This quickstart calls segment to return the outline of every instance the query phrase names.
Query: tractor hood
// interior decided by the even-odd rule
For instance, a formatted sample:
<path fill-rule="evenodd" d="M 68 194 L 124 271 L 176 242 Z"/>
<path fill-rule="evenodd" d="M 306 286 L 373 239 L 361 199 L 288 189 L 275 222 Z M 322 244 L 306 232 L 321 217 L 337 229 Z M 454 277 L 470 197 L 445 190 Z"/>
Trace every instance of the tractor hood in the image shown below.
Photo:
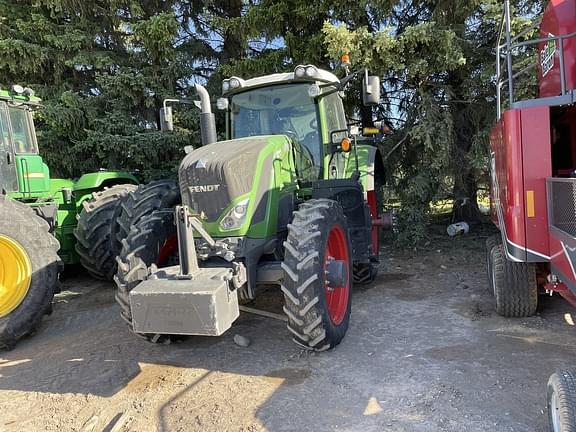
<path fill-rule="evenodd" d="M 290 146 L 288 138 L 284 136 L 259 136 L 218 142 L 193 150 L 183 160 L 179 169 L 179 181 L 183 204 L 188 206 L 192 212 L 200 215 L 208 232 L 215 237 L 242 235 L 247 234 L 250 227 L 259 224 L 264 224 L 269 217 L 274 193 L 278 186 L 278 182 L 283 182 L 281 173 L 275 173 L 275 160 L 284 160 L 290 163 Z M 244 206 L 239 209 L 245 212 L 244 221 L 240 224 L 227 229 L 223 220 L 240 203 Z M 259 231 L 268 231 L 271 227 Z"/>

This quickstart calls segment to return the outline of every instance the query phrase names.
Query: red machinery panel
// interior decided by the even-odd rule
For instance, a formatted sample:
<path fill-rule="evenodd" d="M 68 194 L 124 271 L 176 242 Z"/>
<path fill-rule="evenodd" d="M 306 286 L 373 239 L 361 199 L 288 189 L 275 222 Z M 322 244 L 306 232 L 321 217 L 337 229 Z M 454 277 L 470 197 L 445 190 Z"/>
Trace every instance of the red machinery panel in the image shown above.
<path fill-rule="evenodd" d="M 523 174 L 522 133 L 521 109 L 513 109 L 505 112 L 493 129 L 491 134 L 492 172 L 493 195 L 494 201 L 493 207 L 494 211 L 493 218 L 497 218 L 499 227 L 502 234 L 508 257 L 515 261 L 527 261 L 526 245 L 525 212 Z"/>
<path fill-rule="evenodd" d="M 547 105 L 521 110 L 522 146 L 522 152 L 525 212 L 526 239 L 527 257 L 528 261 L 548 261 L 550 256 L 546 186 L 546 178 L 552 176 L 551 139 L 550 124 L 550 109 Z"/>
<path fill-rule="evenodd" d="M 540 30 L 540 37 L 567 35 L 576 32 L 576 0 L 550 0 L 544 14 Z M 557 96 L 561 94 L 560 73 L 560 60 L 559 56 L 560 46 L 559 41 L 552 41 L 539 44 L 539 58 L 538 71 L 540 86 L 540 97 Z M 569 90 L 576 89 L 576 38 L 564 40 L 564 54 L 566 89 Z"/>

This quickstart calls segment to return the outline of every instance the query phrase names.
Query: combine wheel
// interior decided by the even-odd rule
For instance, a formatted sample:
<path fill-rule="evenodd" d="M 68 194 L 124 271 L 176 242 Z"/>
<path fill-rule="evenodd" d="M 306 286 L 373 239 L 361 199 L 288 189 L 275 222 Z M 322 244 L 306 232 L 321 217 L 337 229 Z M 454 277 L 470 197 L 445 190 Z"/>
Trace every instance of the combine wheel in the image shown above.
<path fill-rule="evenodd" d="M 118 288 L 116 295 L 116 299 L 121 308 L 121 316 L 129 325 L 132 330 L 132 319 L 129 298 L 130 292 L 149 275 L 151 266 L 161 267 L 178 264 L 177 257 L 178 245 L 176 227 L 174 221 L 174 209 L 162 209 L 151 214 L 132 227 L 130 234 L 122 241 L 123 247 L 118 259 L 118 271 L 114 279 Z M 146 334 L 141 336 L 153 342 L 163 342 L 169 340 L 168 336 Z"/>
<path fill-rule="evenodd" d="M 130 192 L 121 203 L 121 208 L 120 213 L 117 219 L 117 229 L 116 236 L 119 245 L 129 234 L 131 226 L 136 224 L 145 217 L 160 209 L 172 208 L 181 202 L 179 187 L 176 182 L 169 180 L 158 180 L 145 185 L 141 185 L 135 190 Z"/>
<path fill-rule="evenodd" d="M 53 296 L 58 288 L 58 274 L 62 263 L 57 254 L 59 247 L 57 240 L 49 233 L 49 225 L 28 207 L 18 202 L 0 196 L 0 348 L 12 349 L 20 338 L 35 331 L 45 313 L 50 313 Z"/>
<path fill-rule="evenodd" d="M 119 213 L 121 201 L 132 191 L 136 189 L 136 185 L 128 184 L 121 184 L 93 193 L 93 197 L 83 203 L 83 208 L 78 217 L 78 223 L 74 233 L 77 240 L 76 250 L 80 257 L 81 262 L 91 275 L 98 279 L 105 280 L 111 280 L 116 271 L 116 263 L 115 259 L 120 250 L 121 246 L 116 237 L 116 220 Z"/>
<path fill-rule="evenodd" d="M 284 294 L 285 302 L 284 310 L 288 318 L 288 328 L 293 335 L 295 343 L 310 349 L 321 351 L 335 347 L 343 338 L 348 328 L 351 308 L 352 268 L 346 218 L 341 207 L 337 202 L 327 199 L 315 199 L 302 204 L 294 214 L 293 222 L 289 226 L 288 236 L 285 244 L 285 258 L 282 264 L 284 275 L 281 288 Z"/>
<path fill-rule="evenodd" d="M 536 311 L 538 300 L 538 292 L 536 276 L 536 270 L 534 264 L 530 263 L 511 262 L 505 256 L 503 247 L 500 243 L 492 248 L 490 257 L 491 277 L 491 283 L 496 301 L 496 309 L 498 314 L 507 317 L 525 317 L 533 315 Z"/>
<path fill-rule="evenodd" d="M 576 372 L 572 370 L 558 370 L 549 378 L 547 389 L 547 401 L 549 425 L 552 432 L 576 432 Z"/>

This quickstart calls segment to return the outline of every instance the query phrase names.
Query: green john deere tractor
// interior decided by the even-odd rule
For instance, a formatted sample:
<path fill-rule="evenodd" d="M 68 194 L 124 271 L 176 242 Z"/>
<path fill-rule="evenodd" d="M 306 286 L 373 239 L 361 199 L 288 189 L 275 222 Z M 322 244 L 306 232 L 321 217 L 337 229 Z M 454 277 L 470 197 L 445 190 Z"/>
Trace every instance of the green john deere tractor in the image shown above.
<path fill-rule="evenodd" d="M 0 90 L 0 347 L 11 348 L 21 337 L 34 331 L 44 314 L 50 312 L 53 296 L 58 289 L 58 277 L 62 263 L 69 264 L 82 263 L 90 273 L 99 278 L 111 278 L 117 269 L 115 259 L 120 247 L 117 224 L 113 223 L 120 210 L 120 199 L 136 188 L 137 179 L 128 173 L 103 171 L 86 174 L 76 180 L 51 179 L 48 168 L 39 155 L 32 114 L 41 104 L 30 89 L 15 85 L 9 90 Z"/>
<path fill-rule="evenodd" d="M 135 333 L 154 342 L 164 341 L 175 335 L 221 335 L 239 315 L 239 303 L 255 299 L 260 285 L 277 284 L 284 296 L 288 327 L 295 342 L 307 348 L 320 351 L 335 347 L 346 334 L 350 318 L 352 283 L 374 281 L 378 266 L 379 230 L 384 221 L 379 191 L 384 179 L 382 156 L 373 142 L 359 141 L 349 129 L 341 97 L 354 73 L 340 81 L 334 74 L 310 65 L 297 66 L 293 73 L 282 73 L 245 80 L 235 77 L 223 81 L 223 98 L 218 100 L 218 107 L 226 112 L 226 140 L 217 142 L 214 119 L 207 91 L 200 85 L 195 86 L 200 97 L 202 148 L 189 149 L 179 168 L 180 204 L 169 208 L 160 208 L 135 224 L 125 240 L 118 262 L 117 297 L 122 316 Z M 363 98 L 366 105 L 379 104 L 380 82 L 366 72 Z M 173 130 L 172 110 L 167 100 L 161 113 L 163 129 Z"/>

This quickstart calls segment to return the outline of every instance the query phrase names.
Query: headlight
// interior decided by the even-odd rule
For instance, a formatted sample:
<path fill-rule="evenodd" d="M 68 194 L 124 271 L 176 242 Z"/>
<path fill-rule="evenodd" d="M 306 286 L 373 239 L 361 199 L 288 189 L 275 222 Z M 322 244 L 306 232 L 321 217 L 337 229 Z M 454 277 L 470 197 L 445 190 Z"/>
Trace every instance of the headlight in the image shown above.
<path fill-rule="evenodd" d="M 240 79 L 234 77 L 229 80 L 230 89 L 236 89 L 241 87 L 241 83 Z"/>
<path fill-rule="evenodd" d="M 23 94 L 24 92 L 24 88 L 20 85 L 13 85 L 12 87 L 12 91 L 17 94 Z"/>
<path fill-rule="evenodd" d="M 305 67 L 300 65 L 295 68 L 294 74 L 296 78 L 303 78 L 305 75 L 306 71 Z"/>
<path fill-rule="evenodd" d="M 227 79 L 222 82 L 222 93 L 227 93 L 229 91 L 230 87 L 230 83 L 228 79 Z"/>
<path fill-rule="evenodd" d="M 316 77 L 318 74 L 318 70 L 315 66 L 311 66 L 311 65 L 306 67 L 306 76 L 312 78 Z"/>
<path fill-rule="evenodd" d="M 221 220 L 220 225 L 223 230 L 232 230 L 240 228 L 244 223 L 246 218 L 248 203 L 249 205 L 249 199 L 245 199 L 234 206 Z"/>

